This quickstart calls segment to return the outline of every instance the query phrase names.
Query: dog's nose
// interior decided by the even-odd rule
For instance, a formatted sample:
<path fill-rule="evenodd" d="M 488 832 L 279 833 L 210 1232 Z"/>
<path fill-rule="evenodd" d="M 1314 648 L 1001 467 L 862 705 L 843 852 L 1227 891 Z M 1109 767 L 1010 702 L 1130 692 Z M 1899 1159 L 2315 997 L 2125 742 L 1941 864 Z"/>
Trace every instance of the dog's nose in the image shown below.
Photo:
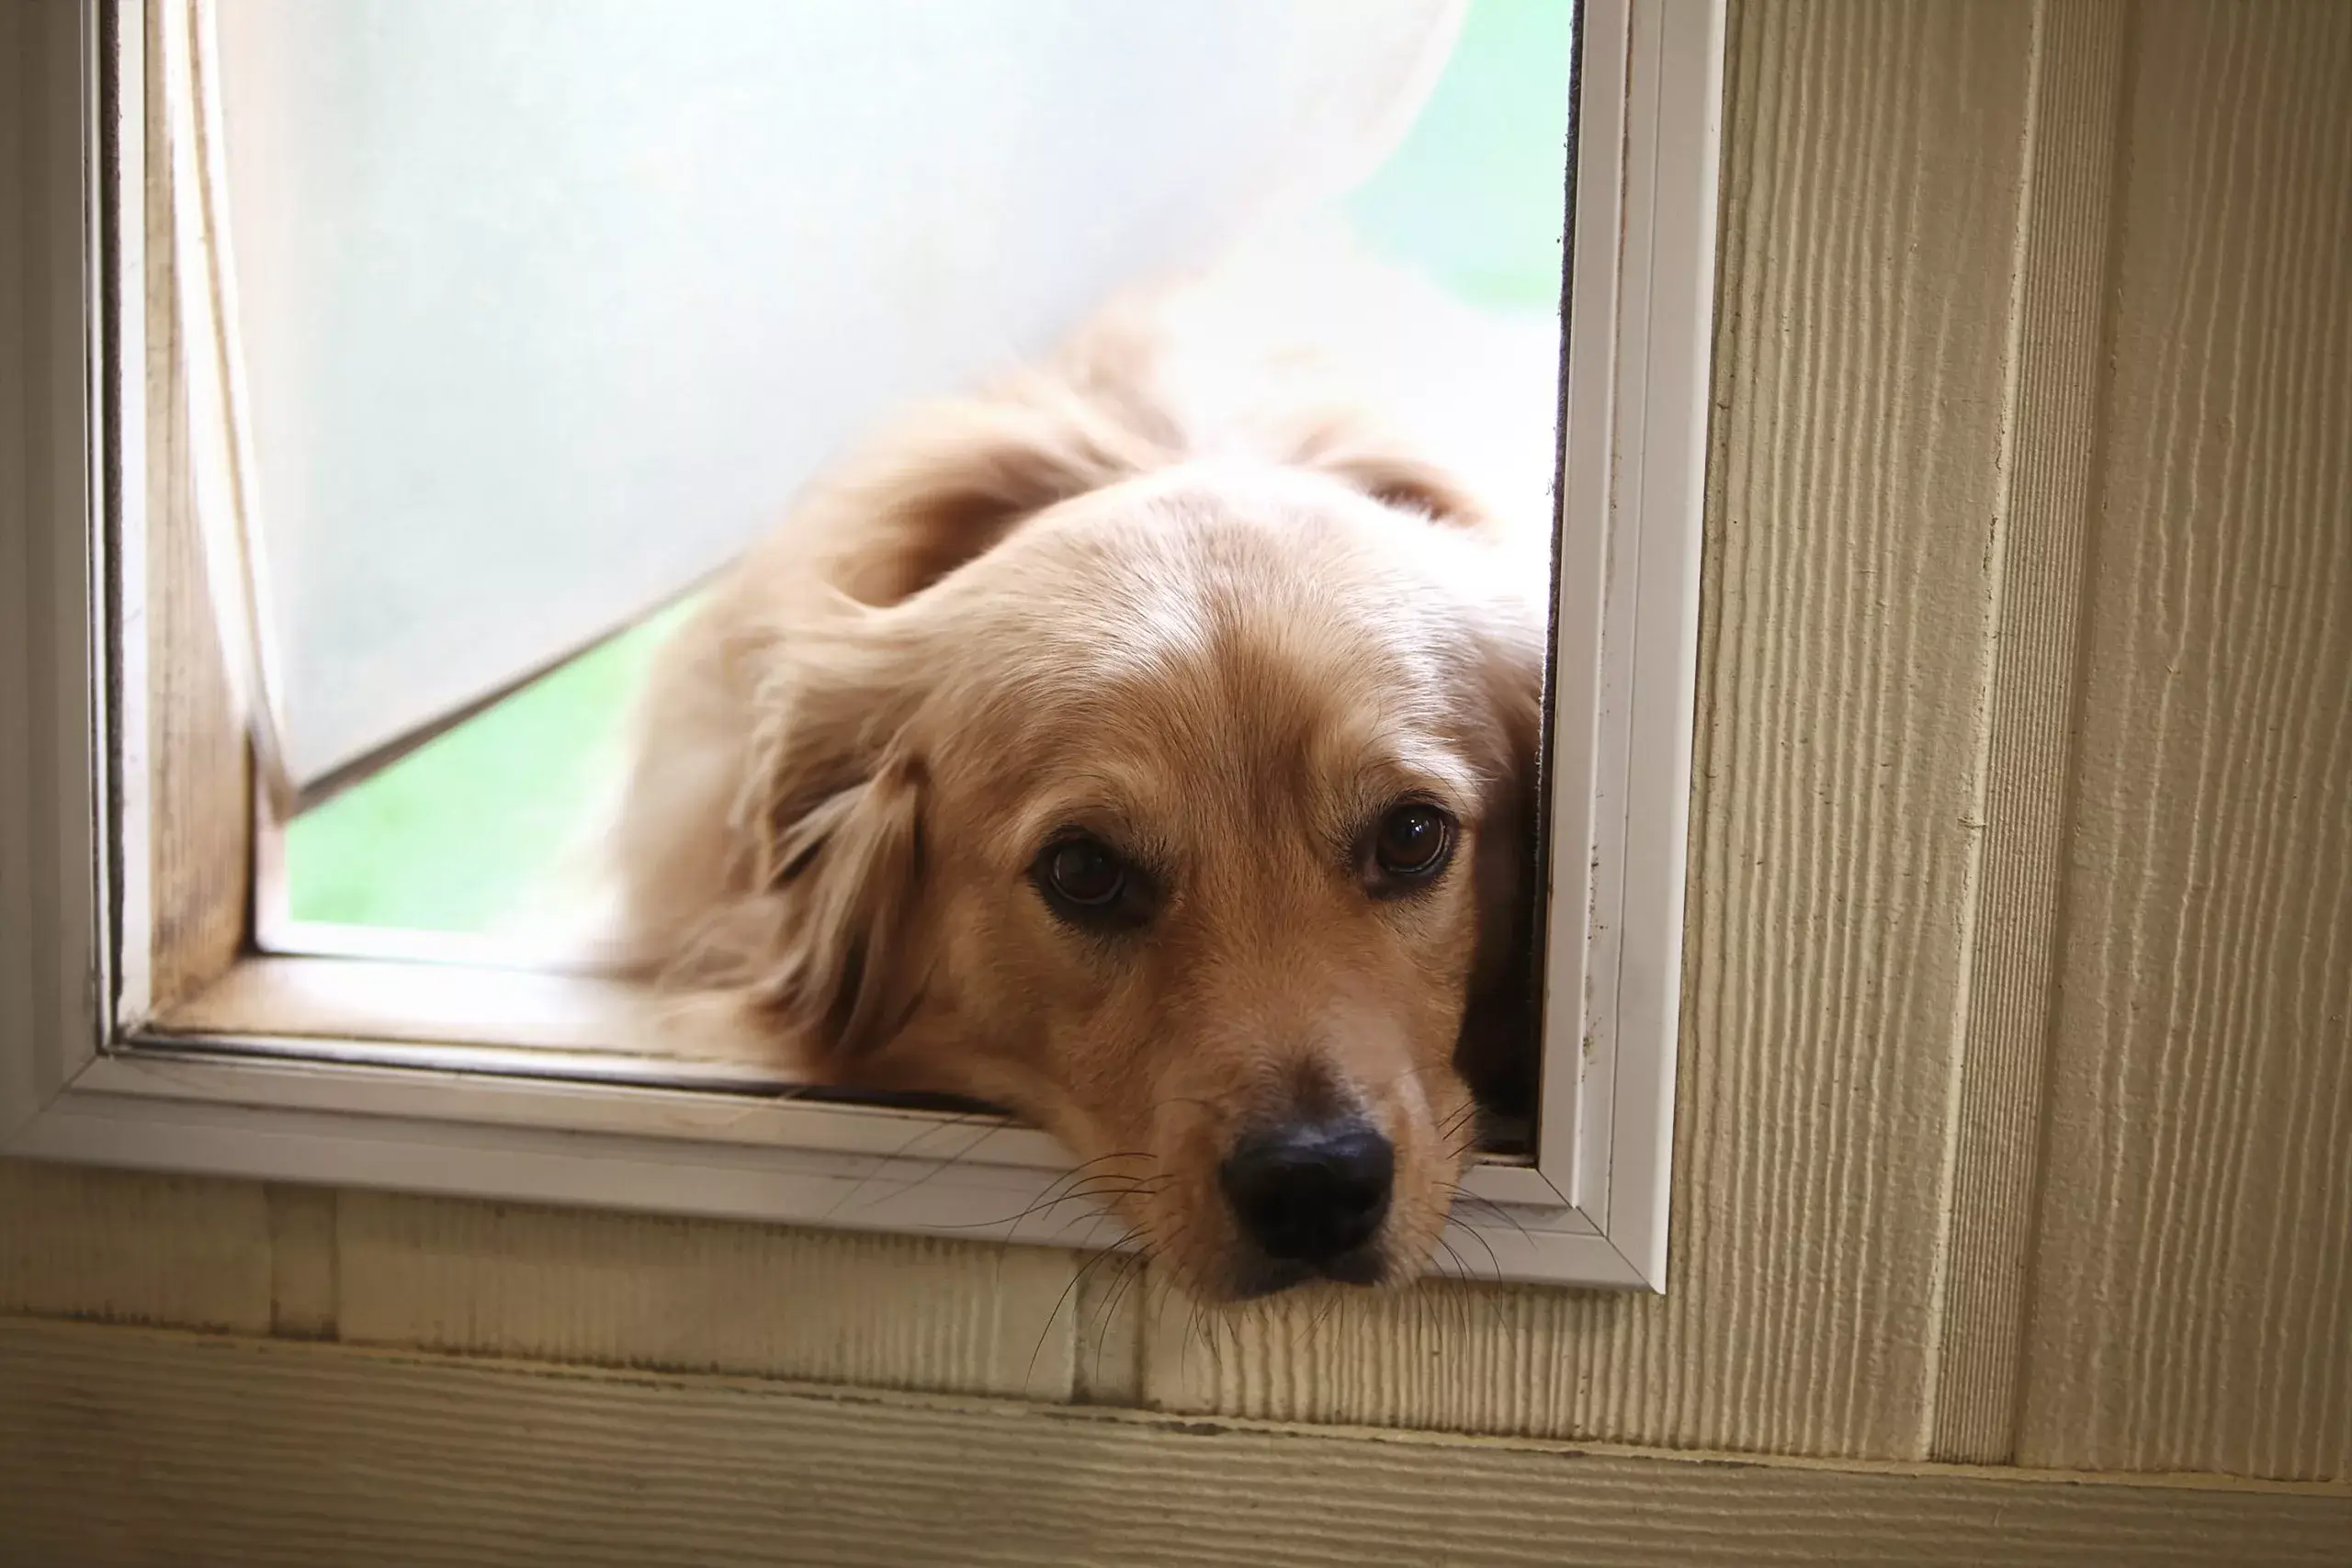
<path fill-rule="evenodd" d="M 1389 1206 L 1395 1162 L 1391 1142 L 1361 1118 L 1289 1124 L 1246 1134 L 1220 1166 L 1220 1183 L 1244 1233 L 1272 1258 L 1318 1263 L 1335 1258 L 1369 1240 L 1381 1225 Z"/>

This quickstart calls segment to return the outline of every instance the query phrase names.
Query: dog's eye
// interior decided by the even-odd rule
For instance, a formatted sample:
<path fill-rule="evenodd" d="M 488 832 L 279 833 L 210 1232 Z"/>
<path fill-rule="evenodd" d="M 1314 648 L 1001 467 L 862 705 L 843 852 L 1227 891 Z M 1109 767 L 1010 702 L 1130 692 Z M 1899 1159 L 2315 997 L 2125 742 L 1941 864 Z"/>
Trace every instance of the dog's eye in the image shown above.
<path fill-rule="evenodd" d="M 1066 913 L 1081 917 L 1112 913 L 1132 890 L 1129 868 L 1117 853 L 1094 838 L 1078 836 L 1049 844 L 1041 853 L 1032 874 L 1048 899 Z"/>
<path fill-rule="evenodd" d="M 1137 931 L 1152 923 L 1160 903 L 1160 887 L 1149 870 L 1092 835 L 1072 829 L 1052 838 L 1031 863 L 1027 877 L 1051 913 L 1066 925 L 1102 938 Z"/>
<path fill-rule="evenodd" d="M 1374 856 L 1380 870 L 1390 876 L 1411 880 L 1428 879 L 1444 867 L 1454 840 L 1452 820 L 1442 809 L 1425 803 L 1409 803 L 1394 807 L 1381 821 L 1374 841 Z"/>

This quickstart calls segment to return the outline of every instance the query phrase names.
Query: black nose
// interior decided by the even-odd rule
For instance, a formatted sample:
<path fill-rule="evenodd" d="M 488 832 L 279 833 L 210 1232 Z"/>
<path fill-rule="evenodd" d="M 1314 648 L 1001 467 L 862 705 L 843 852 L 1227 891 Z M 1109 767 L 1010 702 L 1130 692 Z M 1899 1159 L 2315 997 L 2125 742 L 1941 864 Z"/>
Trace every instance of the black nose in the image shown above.
<path fill-rule="evenodd" d="M 1335 1258 L 1372 1238 L 1388 1212 L 1394 1169 L 1394 1150 L 1389 1141 L 1360 1118 L 1334 1122 L 1288 1124 L 1250 1133 L 1240 1139 L 1220 1168 L 1220 1183 L 1244 1233 L 1272 1258 L 1318 1263 Z"/>

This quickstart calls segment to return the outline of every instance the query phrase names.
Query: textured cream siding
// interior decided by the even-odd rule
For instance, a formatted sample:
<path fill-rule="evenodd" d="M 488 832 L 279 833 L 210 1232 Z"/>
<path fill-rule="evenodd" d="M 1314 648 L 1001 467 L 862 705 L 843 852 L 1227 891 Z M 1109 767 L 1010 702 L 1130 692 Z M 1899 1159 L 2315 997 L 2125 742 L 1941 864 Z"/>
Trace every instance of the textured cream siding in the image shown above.
<path fill-rule="evenodd" d="M 1940 1459 L 1998 1463 L 2013 1454 L 2019 1354 L 2034 1231 L 2047 1040 L 2053 1010 L 2052 953 L 2068 833 L 2070 752 L 2100 398 L 2123 56 L 2131 8 L 2123 0 L 2077 0 L 2041 14 L 2025 201 L 2003 508 L 1987 543 L 1997 611 L 1984 700 L 1980 800 L 1971 818 L 1981 832 L 1977 886 L 1972 904 L 1963 1052 L 1949 1138 L 1953 1167 L 1928 1453 Z"/>
<path fill-rule="evenodd" d="M 1462 1291 L 1474 1302 L 1384 1301 L 1291 1306 L 1209 1352 L 1170 1346 L 1147 1387 L 1170 1408 L 1832 1455 L 1921 1456 L 1928 1415 L 1949 1123 L 1967 959 L 1982 700 L 1995 613 L 1990 540 L 2004 508 L 2003 455 L 2035 33 L 2030 8 L 1956 4 L 1742 6 L 1731 26 L 1722 251 L 1668 1295 Z"/>
<path fill-rule="evenodd" d="M 2117 211 L 2083 664 L 2076 701 L 2072 839 L 2061 906 L 2043 1187 L 2018 1458 L 2031 1463 L 2352 1477 L 2352 6 L 2321 1 L 2284 7 L 2150 6 L 2137 15 L 2125 74 L 2127 152 Z"/>
<path fill-rule="evenodd" d="M 133 1562 L 184 1473 L 220 1483 L 188 1517 L 218 1560 L 252 1546 L 250 1500 L 285 1492 L 317 1519 L 380 1520 L 379 1506 L 303 1460 L 387 1467 L 488 1530 L 605 1519 L 601 1561 L 651 1561 L 605 1501 L 641 1460 L 643 1518 L 748 1560 L 797 1527 L 808 1559 L 1075 1561 L 1139 1555 L 1136 1518 L 1208 1562 L 1247 1524 L 1263 1562 L 1372 1561 L 1288 1534 L 1282 1505 L 1391 1517 L 1381 1560 L 1426 1561 L 1443 1508 L 1462 1561 L 1544 1560 L 1477 1522 L 1506 1505 L 1595 1561 L 1797 1561 L 1837 1549 L 1885 1561 L 2352 1561 L 2352 4 L 1744 2 L 1734 5 L 1669 1294 L 1664 1300 L 1446 1281 L 1408 1296 L 1291 1300 L 1210 1327 L 1159 1291 L 1064 1253 L 0 1164 L 1 1493 L 56 1546 L 34 1561 Z M 110 1536 L 83 1471 L 127 1433 L 152 1487 Z M 1770 1456 L 1758 1470 L 1557 1454 L 1549 1438 Z M 1347 1438 L 1214 1436 L 1258 1417 L 1391 1428 Z M 1969 1464 L 2138 1474 L 2133 1485 L 1995 1482 Z M 1030 1537 L 956 1533 L 1005 1496 L 1027 1498 Z M 62 1315 L 227 1331 L 241 1342 L 29 1322 Z M 938 1393 L 935 1404 L 860 1403 L 851 1385 Z M 1079 1416 L 1065 1402 L 1139 1405 L 1165 1416 Z M 650 1370 L 631 1379 L 552 1371 L 550 1363 Z M 539 1469 L 502 1422 L 553 1443 Z M 338 1434 L 341 1401 L 379 1426 Z"/>

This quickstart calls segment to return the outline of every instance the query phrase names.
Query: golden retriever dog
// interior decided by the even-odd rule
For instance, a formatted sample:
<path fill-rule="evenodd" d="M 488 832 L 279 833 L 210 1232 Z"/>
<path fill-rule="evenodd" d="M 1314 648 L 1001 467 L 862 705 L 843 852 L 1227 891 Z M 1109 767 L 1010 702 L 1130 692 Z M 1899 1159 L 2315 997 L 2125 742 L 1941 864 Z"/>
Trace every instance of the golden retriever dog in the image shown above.
<path fill-rule="evenodd" d="M 1476 1135 L 1474 1089 L 1501 1092 L 1525 1063 L 1533 787 L 1551 587 L 1544 518 L 1511 517 L 1358 395 L 1342 361 L 1256 330 L 1198 278 L 1112 308 L 1050 360 L 964 400 L 916 411 L 811 487 L 781 526 L 717 586 L 659 660 L 616 836 L 625 935 L 634 959 L 676 988 L 737 998 L 788 1071 L 817 1084 L 946 1093 L 1002 1105 L 1057 1136 L 1140 1245 L 1202 1301 L 1238 1301 L 1318 1278 L 1367 1285 L 1413 1279 L 1431 1256 Z M 1452 386 L 1438 400 L 1476 403 L 1478 388 Z"/>

